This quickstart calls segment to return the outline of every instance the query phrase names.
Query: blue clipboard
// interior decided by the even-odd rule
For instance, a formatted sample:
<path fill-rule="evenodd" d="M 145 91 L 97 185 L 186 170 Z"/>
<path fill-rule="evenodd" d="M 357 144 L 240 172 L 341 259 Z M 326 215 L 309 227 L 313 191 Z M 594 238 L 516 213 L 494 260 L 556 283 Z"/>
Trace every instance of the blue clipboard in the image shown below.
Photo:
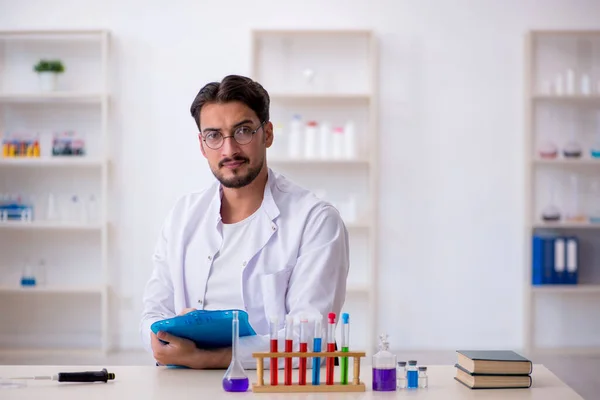
<path fill-rule="evenodd" d="M 239 337 L 256 335 L 256 333 L 248 321 L 248 314 L 242 310 L 220 310 L 216 311 L 196 310 L 187 314 L 155 322 L 151 325 L 151 329 L 156 335 L 160 330 L 175 336 L 192 340 L 198 348 L 205 349 L 210 349 L 228 347 L 232 346 L 232 329 L 233 311 L 238 311 L 239 329 Z"/>

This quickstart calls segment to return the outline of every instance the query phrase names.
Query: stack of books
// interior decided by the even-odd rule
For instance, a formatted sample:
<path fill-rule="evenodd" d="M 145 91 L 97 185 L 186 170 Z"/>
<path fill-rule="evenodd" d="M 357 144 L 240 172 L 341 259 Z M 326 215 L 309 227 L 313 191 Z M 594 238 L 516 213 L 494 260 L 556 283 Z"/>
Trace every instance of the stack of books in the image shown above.
<path fill-rule="evenodd" d="M 456 370 L 456 375 L 455 379 L 459 382 L 472 389 L 530 388 L 532 384 L 532 380 L 531 376 L 533 365 L 531 361 L 520 355 L 512 351 L 508 351 L 492 350 L 488 351 L 478 350 L 458 350 L 458 363 L 455 364 Z"/>

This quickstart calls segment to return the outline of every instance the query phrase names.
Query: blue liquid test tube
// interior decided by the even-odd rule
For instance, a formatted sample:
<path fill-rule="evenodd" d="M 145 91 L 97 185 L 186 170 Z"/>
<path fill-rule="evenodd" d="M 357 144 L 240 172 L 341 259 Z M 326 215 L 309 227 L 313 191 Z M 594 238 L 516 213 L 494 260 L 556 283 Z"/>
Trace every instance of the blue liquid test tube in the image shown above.
<path fill-rule="evenodd" d="M 320 314 L 315 321 L 315 329 L 313 341 L 313 352 L 321 352 L 322 336 L 322 317 Z M 321 357 L 313 357 L 312 364 L 312 385 L 320 385 L 320 363 Z"/>

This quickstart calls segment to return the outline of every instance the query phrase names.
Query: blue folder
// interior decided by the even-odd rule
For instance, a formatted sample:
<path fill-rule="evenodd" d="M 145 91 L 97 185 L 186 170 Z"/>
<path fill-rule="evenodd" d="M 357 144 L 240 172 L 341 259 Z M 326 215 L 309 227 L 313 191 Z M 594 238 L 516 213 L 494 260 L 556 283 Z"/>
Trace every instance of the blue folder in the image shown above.
<path fill-rule="evenodd" d="M 232 328 L 233 310 L 220 310 L 216 311 L 196 310 L 187 314 L 155 322 L 151 326 L 151 330 L 156 334 L 161 331 L 171 334 L 175 336 L 192 340 L 198 348 L 205 349 L 210 349 L 228 347 L 232 346 Z M 239 323 L 239 337 L 256 335 L 256 333 L 249 323 L 247 313 L 242 310 L 237 310 Z"/>

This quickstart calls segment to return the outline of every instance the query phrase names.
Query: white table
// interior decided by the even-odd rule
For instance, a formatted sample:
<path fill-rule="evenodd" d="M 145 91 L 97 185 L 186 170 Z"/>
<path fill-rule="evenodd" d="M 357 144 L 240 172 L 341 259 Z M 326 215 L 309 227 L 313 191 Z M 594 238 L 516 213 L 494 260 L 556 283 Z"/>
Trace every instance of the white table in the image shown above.
<path fill-rule="evenodd" d="M 394 392 L 371 392 L 370 366 L 362 369 L 361 378 L 367 385 L 367 391 L 360 393 L 299 393 L 285 394 L 231 393 L 224 392 L 220 384 L 225 370 L 215 370 L 205 371 L 146 366 L 0 366 L 0 377 L 6 378 L 15 376 L 50 375 L 60 372 L 72 372 L 90 370 L 99 370 L 105 367 L 116 374 L 116 379 L 107 383 L 79 384 L 50 381 L 28 381 L 27 387 L 16 389 L 0 389 L 0 399 L 72 399 L 83 400 L 104 399 L 179 400 L 184 399 L 205 400 L 214 400 L 224 398 L 249 398 L 254 397 L 274 399 L 328 399 L 347 398 L 356 399 L 409 398 L 450 400 L 459 399 L 489 399 L 568 400 L 583 399 L 542 365 L 535 365 L 533 371 L 533 387 L 528 389 L 471 390 L 454 380 L 455 368 L 451 366 L 428 366 L 429 389 L 401 390 Z M 255 371 L 248 371 L 251 383 L 256 381 Z M 268 383 L 268 371 L 265 371 L 265 383 Z M 336 379 L 340 376 L 336 370 Z"/>

